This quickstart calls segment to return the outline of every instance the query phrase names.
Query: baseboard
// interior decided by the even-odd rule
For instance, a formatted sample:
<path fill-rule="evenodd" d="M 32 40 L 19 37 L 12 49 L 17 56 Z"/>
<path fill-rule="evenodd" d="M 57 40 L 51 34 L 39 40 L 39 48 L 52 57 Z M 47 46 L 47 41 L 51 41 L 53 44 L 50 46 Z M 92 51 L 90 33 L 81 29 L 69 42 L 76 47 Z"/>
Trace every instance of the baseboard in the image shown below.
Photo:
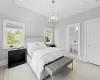
<path fill-rule="evenodd" d="M 87 61 L 83 58 L 85 57 L 80 57 L 68 54 L 67 55 L 67 56 L 72 58 L 75 59 L 85 62 Z"/>
<path fill-rule="evenodd" d="M 4 60 L 0 61 L 0 66 L 4 66 L 8 64 L 8 60 Z"/>

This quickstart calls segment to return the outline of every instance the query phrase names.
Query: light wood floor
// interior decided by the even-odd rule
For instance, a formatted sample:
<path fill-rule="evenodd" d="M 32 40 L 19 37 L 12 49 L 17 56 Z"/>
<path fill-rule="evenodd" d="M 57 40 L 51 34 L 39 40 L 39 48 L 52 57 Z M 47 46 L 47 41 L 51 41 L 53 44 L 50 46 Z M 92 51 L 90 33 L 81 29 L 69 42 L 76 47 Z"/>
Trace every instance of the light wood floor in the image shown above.
<path fill-rule="evenodd" d="M 4 80 L 4 79 L 5 67 L 0 67 L 0 80 Z"/>
<path fill-rule="evenodd" d="M 100 80 L 100 67 L 98 66 L 87 63 L 86 63 L 79 61 L 74 60 L 74 70 L 69 73 L 68 75 L 65 73 L 63 78 L 65 79 L 63 80 Z M 30 67 L 29 68 L 28 64 L 24 64 L 19 66 L 18 66 L 11 69 L 6 69 L 3 67 L 0 68 L 0 80 L 38 80 L 37 79 L 35 75 L 32 71 Z M 59 80 L 57 79 L 60 78 L 60 75 L 57 75 L 55 80 Z M 66 73 L 68 71 L 65 70 Z M 72 65 L 68 66 L 71 67 L 71 66 Z M 50 80 L 52 79 L 47 79 Z M 4 78 L 5 76 L 5 79 Z"/>

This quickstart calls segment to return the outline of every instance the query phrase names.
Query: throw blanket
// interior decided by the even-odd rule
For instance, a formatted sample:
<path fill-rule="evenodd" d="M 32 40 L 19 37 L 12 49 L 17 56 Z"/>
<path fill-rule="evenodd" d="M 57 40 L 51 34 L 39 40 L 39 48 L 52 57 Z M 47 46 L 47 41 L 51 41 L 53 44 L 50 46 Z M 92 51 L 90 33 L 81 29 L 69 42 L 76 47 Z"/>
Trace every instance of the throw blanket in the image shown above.
<path fill-rule="evenodd" d="M 31 65 L 31 67 L 36 75 L 38 79 L 39 80 L 41 80 L 41 74 L 44 69 L 44 65 L 59 58 L 62 56 L 65 56 L 66 55 L 64 50 L 63 50 L 59 48 L 53 48 L 49 47 L 49 48 L 40 49 L 36 51 L 33 51 L 33 55 Z"/>

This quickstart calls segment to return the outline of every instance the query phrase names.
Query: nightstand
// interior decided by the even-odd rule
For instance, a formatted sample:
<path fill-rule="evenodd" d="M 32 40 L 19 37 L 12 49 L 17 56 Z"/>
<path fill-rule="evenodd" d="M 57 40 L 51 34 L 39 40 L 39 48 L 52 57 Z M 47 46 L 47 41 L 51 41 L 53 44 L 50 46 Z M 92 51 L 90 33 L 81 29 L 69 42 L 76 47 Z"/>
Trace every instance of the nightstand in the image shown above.
<path fill-rule="evenodd" d="M 46 46 L 50 47 L 56 47 L 56 45 L 52 44 Z"/>
<path fill-rule="evenodd" d="M 18 50 L 14 50 L 8 51 L 8 68 L 11 68 L 22 64 L 26 63 L 26 49 L 16 49 Z"/>

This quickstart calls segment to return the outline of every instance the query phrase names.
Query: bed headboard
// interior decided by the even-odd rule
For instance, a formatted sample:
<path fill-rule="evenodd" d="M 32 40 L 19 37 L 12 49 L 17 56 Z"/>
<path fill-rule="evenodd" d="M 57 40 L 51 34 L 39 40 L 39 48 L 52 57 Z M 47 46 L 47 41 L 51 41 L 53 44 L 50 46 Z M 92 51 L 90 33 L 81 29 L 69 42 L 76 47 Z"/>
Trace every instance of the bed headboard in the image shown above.
<path fill-rule="evenodd" d="M 26 37 L 26 43 L 29 42 L 33 42 L 40 41 L 44 42 L 44 37 L 42 35 L 41 37 L 37 36 L 33 37 L 35 36 L 29 37 L 30 36 Z M 28 55 L 27 51 L 26 49 L 26 52 Z M 26 47 L 27 49 L 27 44 Z"/>
<path fill-rule="evenodd" d="M 26 42 L 31 42 L 40 41 L 44 42 L 44 37 L 42 36 L 40 37 L 36 36 L 34 37 L 26 37 Z"/>

